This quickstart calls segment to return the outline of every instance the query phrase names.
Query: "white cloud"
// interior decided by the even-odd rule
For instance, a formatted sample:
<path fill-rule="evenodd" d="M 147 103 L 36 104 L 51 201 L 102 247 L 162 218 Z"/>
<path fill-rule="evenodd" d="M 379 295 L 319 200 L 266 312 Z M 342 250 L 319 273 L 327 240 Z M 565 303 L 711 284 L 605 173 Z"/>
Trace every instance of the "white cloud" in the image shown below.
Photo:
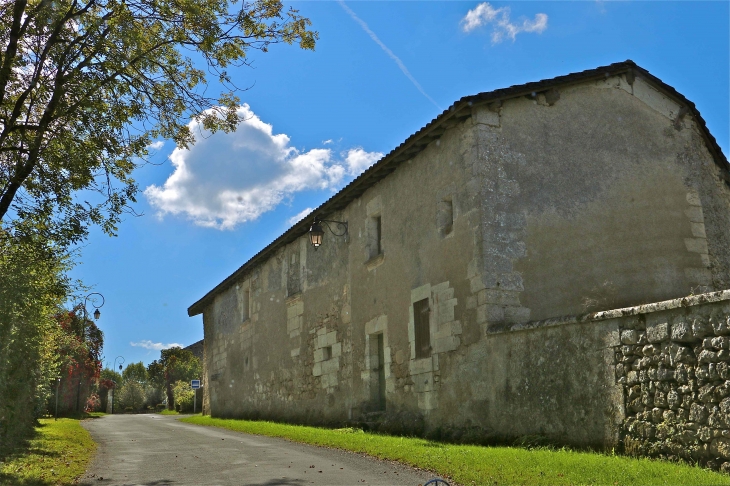
<path fill-rule="evenodd" d="M 130 342 L 130 345 L 137 347 L 141 347 L 146 349 L 159 351 L 164 349 L 168 349 L 174 347 L 185 347 L 181 344 L 177 343 L 170 343 L 166 344 L 160 343 L 155 343 L 150 340 L 144 340 L 137 342 Z"/>
<path fill-rule="evenodd" d="M 165 142 L 163 141 L 157 141 L 150 143 L 146 148 L 148 149 L 157 150 L 161 149 L 164 146 Z"/>
<path fill-rule="evenodd" d="M 243 120 L 235 132 L 210 135 L 196 122 L 191 122 L 190 127 L 196 138 L 196 143 L 189 149 L 176 148 L 170 156 L 174 171 L 162 186 L 150 185 L 144 192 L 149 201 L 157 210 L 160 217 L 166 214 L 184 215 L 198 225 L 220 229 L 232 229 L 237 225 L 257 218 L 297 192 L 309 189 L 336 189 L 346 175 L 355 175 L 369 159 L 374 161 L 383 156 L 379 153 L 368 153 L 361 149 L 352 149 L 344 160 L 337 160 L 330 149 L 316 148 L 303 153 L 291 146 L 287 134 L 274 134 L 272 125 L 264 122 L 245 104 L 237 110 Z"/>
<path fill-rule="evenodd" d="M 288 219 L 288 223 L 290 226 L 295 224 L 302 220 L 303 219 L 313 211 L 313 208 L 308 207 L 299 213 L 295 215 Z"/>
<path fill-rule="evenodd" d="M 321 143 L 324 145 L 332 144 L 333 142 L 332 138 L 324 141 Z"/>
<path fill-rule="evenodd" d="M 515 40 L 517 34 L 523 32 L 541 33 L 546 30 L 548 21 L 548 14 L 540 13 L 536 14 L 534 20 L 523 19 L 521 23 L 512 23 L 510 20 L 510 7 L 505 7 L 495 8 L 487 2 L 483 2 L 472 10 L 469 10 L 465 17 L 461 21 L 462 29 L 467 33 L 488 24 L 493 24 L 492 43 L 499 43 L 506 37 Z"/>
<path fill-rule="evenodd" d="M 356 176 L 360 175 L 364 171 L 380 159 L 383 155 L 382 153 L 370 152 L 366 152 L 361 148 L 349 149 L 345 160 L 347 167 L 347 171 L 349 175 Z"/>

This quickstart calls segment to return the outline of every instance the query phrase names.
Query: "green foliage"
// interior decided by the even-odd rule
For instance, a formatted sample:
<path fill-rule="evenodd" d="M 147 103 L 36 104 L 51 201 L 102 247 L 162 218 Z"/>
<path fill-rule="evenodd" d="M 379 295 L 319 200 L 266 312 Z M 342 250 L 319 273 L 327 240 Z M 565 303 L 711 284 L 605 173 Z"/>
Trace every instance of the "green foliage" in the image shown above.
<path fill-rule="evenodd" d="M 284 438 L 298 442 L 353 451 L 431 471 L 456 483 L 465 485 L 508 484 L 552 485 L 599 484 L 630 484 L 653 485 L 681 484 L 704 485 L 728 484 L 726 475 L 683 464 L 567 450 L 526 449 L 511 447 L 490 447 L 444 444 L 416 438 L 394 437 L 369 433 L 353 433 L 346 431 L 254 421 L 216 419 L 197 416 L 181 419 L 182 422 L 221 427 L 241 432 Z"/>
<path fill-rule="evenodd" d="M 181 412 L 192 412 L 194 407 L 194 399 L 195 393 L 191 386 L 189 381 L 185 381 L 179 380 L 174 384 L 173 388 L 174 402 L 177 408 Z"/>
<path fill-rule="evenodd" d="M 122 384 L 123 380 L 122 375 L 114 370 L 109 368 L 103 368 L 100 373 L 100 380 L 108 380 L 120 385 Z"/>
<path fill-rule="evenodd" d="M 130 381 L 134 381 L 144 386 L 147 384 L 148 380 L 147 370 L 141 361 L 137 363 L 130 363 L 124 370 L 122 374 L 123 380 L 125 383 Z"/>
<path fill-rule="evenodd" d="M 54 390 L 55 380 L 61 370 L 63 357 L 58 354 L 58 344 L 67 338 L 54 319 L 58 307 L 70 292 L 71 286 L 64 273 L 68 268 L 68 258 L 59 256 L 56 248 L 35 238 L 15 239 L 0 229 L 0 446 L 11 446 L 32 431 L 34 420 L 44 409 L 46 401 Z"/>
<path fill-rule="evenodd" d="M 141 410 L 145 402 L 145 394 L 143 386 L 135 381 L 131 380 L 126 382 L 119 388 L 117 390 L 115 398 L 116 401 L 115 408 L 124 409 L 128 408 L 135 411 Z"/>
<path fill-rule="evenodd" d="M 174 384 L 178 381 L 183 381 L 188 382 L 194 379 L 200 379 L 202 372 L 202 365 L 199 359 L 190 351 L 177 347 L 161 350 L 161 358 L 152 362 L 147 368 L 149 380 L 152 385 L 164 390 L 167 398 L 168 409 L 173 410 L 175 407 L 175 398 L 173 390 Z"/>
<path fill-rule="evenodd" d="M 164 394 L 162 389 L 148 384 L 145 388 L 145 403 L 147 407 L 151 407 L 155 408 L 163 402 L 164 398 Z"/>
<path fill-rule="evenodd" d="M 58 357 L 59 365 L 59 371 L 58 375 L 61 379 L 60 387 L 59 410 L 62 413 L 73 410 L 79 412 L 84 410 L 89 396 L 95 388 L 101 369 L 100 359 L 103 346 L 103 334 L 95 323 L 83 317 L 83 313 L 77 309 L 70 311 L 61 310 L 54 317 L 60 332 L 57 336 L 54 354 Z"/>
<path fill-rule="evenodd" d="M 56 421 L 52 419 L 40 419 L 28 447 L 12 451 L 0 465 L 0 486 L 35 485 L 69 485 L 78 484 L 78 478 L 85 472 L 96 447 L 89 433 L 80 424 L 79 419 L 61 418 Z"/>
<path fill-rule="evenodd" d="M 273 43 L 297 44 L 302 49 L 313 49 L 318 34 L 308 29 L 311 22 L 293 10 L 285 10 L 280 0 L 256 0 L 240 3 L 227 0 L 180 1 L 176 0 L 17 0 L 0 4 L 0 37 L 4 51 L 0 51 L 0 221 L 17 234 L 38 233 L 64 247 L 85 238 L 89 224 L 98 224 L 106 233 L 113 234 L 127 205 L 134 200 L 139 188 L 130 173 L 147 154 L 147 147 L 154 138 L 168 138 L 184 148 L 194 141 L 187 123 L 191 117 L 200 121 L 207 130 L 233 130 L 238 123 L 236 89 L 226 71 L 230 66 L 248 65 L 250 50 L 266 52 Z M 216 99 L 206 94 L 208 75 L 223 86 L 223 93 Z"/>

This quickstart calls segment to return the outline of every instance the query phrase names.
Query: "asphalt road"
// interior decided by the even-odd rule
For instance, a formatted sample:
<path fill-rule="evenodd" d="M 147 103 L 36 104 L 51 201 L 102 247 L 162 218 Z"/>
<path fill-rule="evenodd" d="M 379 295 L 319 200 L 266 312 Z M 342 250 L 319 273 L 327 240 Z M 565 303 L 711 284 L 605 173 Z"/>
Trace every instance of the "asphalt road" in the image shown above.
<path fill-rule="evenodd" d="M 122 485 L 126 486 L 207 485 L 213 486 L 250 485 L 412 485 L 423 484 L 433 476 L 417 470 L 351 453 L 292 443 L 285 440 L 244 434 L 223 429 L 185 424 L 177 421 L 175 416 L 150 415 L 110 415 L 81 422 L 98 445 L 97 454 L 80 484 L 90 486 Z"/>

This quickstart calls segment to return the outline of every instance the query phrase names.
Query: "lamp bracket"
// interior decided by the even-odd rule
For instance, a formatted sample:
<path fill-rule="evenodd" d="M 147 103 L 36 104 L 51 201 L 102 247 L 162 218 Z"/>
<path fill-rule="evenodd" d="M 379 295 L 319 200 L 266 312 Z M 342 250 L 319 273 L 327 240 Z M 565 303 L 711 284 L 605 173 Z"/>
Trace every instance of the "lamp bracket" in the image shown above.
<path fill-rule="evenodd" d="M 339 221 L 315 218 L 315 223 L 324 223 L 333 235 L 338 236 L 344 236 L 348 234 L 348 223 Z M 330 225 L 330 223 L 334 224 L 338 230 L 342 233 L 335 232 Z"/>

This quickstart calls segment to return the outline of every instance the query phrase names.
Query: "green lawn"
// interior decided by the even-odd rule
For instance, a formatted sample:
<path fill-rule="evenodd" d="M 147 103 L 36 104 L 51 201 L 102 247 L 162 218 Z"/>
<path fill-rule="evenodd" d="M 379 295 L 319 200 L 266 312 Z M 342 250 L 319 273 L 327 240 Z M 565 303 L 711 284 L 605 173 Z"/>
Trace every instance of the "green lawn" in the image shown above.
<path fill-rule="evenodd" d="M 170 410 L 164 409 L 166 410 L 162 410 L 159 412 L 158 413 L 162 415 L 179 415 L 179 412 L 178 412 L 174 410 Z"/>
<path fill-rule="evenodd" d="M 88 432 L 80 424 L 80 420 L 72 418 L 59 418 L 57 422 L 51 419 L 41 419 L 34 436 L 30 441 L 27 448 L 15 452 L 5 458 L 5 462 L 0 462 L 0 486 L 69 486 L 77 484 L 76 480 L 84 473 L 96 447 Z"/>
<path fill-rule="evenodd" d="M 730 476 L 683 464 L 567 450 L 529 449 L 510 447 L 489 447 L 445 444 L 422 439 L 395 437 L 366 433 L 351 429 L 334 430 L 256 421 L 214 419 L 206 416 L 183 418 L 182 422 L 201 425 L 221 427 L 240 432 L 284 438 L 298 442 L 359 452 L 383 459 L 392 460 L 428 470 L 462 485 L 502 485 L 509 484 L 542 485 L 567 485 L 590 484 L 621 485 L 730 485 Z"/>

